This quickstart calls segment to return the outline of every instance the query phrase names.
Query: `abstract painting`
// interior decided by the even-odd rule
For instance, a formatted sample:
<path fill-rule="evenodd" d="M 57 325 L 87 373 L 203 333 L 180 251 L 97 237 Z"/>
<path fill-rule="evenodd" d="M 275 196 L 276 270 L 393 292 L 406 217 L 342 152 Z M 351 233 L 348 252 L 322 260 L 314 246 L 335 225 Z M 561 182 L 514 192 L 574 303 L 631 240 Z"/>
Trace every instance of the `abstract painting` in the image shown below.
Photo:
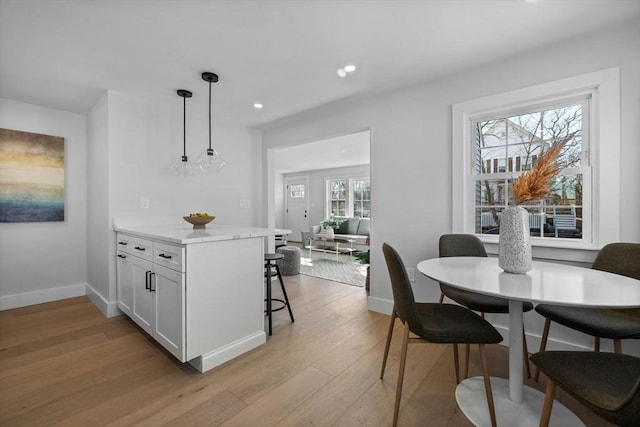
<path fill-rule="evenodd" d="M 64 190 L 65 177 L 64 160 L 64 138 L 60 137 L 0 128 L 0 223 L 65 221 Z"/>

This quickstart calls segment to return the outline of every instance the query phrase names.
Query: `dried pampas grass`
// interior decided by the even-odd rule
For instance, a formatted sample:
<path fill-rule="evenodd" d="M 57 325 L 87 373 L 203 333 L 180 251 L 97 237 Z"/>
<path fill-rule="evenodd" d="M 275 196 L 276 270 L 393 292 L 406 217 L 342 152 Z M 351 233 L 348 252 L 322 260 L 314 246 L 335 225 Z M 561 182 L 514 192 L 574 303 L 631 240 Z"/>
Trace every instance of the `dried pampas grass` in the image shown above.
<path fill-rule="evenodd" d="M 513 181 L 512 186 L 512 193 L 516 204 L 521 204 L 526 202 L 540 200 L 547 196 L 550 190 L 549 183 L 559 171 L 559 167 L 556 161 L 559 154 L 564 145 L 564 141 L 554 144 L 550 149 L 542 154 L 531 170 L 525 172 Z"/>

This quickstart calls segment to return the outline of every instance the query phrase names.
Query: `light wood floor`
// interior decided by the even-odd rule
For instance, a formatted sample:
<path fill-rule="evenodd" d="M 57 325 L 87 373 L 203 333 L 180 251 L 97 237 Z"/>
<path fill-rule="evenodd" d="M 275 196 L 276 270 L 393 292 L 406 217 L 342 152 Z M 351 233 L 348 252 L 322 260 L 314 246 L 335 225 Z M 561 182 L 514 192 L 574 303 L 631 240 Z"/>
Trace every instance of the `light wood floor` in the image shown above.
<path fill-rule="evenodd" d="M 286 310 L 275 313 L 274 332 L 265 345 L 204 374 L 198 372 L 188 364 L 180 364 L 124 316 L 107 319 L 86 298 L 82 297 L 0 312 L 0 426 L 126 426 L 130 425 L 207 426 L 387 426 L 391 423 L 400 342 L 394 338 L 385 380 L 378 380 L 388 316 L 367 311 L 365 289 L 300 275 L 285 278 L 296 320 L 294 324 L 289 322 Z M 410 346 L 399 424 L 403 426 L 466 426 L 471 425 L 456 406 L 454 394 L 455 385 L 451 347 L 425 344 Z M 507 377 L 507 350 L 501 346 L 488 346 L 491 375 Z M 560 398 L 590 426 L 606 425 L 561 393 Z M 472 374 L 479 373 L 475 349 L 472 353 Z"/>

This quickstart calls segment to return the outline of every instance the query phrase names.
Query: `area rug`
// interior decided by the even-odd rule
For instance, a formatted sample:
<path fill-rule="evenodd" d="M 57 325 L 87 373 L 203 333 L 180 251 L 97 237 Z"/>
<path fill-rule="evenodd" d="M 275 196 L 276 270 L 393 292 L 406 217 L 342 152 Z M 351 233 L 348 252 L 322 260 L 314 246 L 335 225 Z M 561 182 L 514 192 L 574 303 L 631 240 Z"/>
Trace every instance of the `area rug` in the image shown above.
<path fill-rule="evenodd" d="M 360 264 L 356 258 L 347 254 L 340 254 L 337 258 L 335 254 L 312 251 L 310 257 L 308 249 L 303 249 L 301 255 L 301 273 L 310 276 L 316 277 L 360 287 L 364 287 L 366 278 L 366 265 Z"/>

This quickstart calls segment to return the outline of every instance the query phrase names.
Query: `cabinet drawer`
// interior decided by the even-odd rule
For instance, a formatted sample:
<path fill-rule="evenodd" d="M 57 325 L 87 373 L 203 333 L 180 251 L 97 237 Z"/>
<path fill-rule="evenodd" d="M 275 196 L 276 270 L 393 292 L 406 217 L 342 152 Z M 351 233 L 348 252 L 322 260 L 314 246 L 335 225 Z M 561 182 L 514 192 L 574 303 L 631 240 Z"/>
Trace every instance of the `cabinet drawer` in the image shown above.
<path fill-rule="evenodd" d="M 185 251 L 185 247 L 156 242 L 154 244 L 154 257 L 153 261 L 155 264 L 162 265 L 168 268 L 180 272 L 185 272 L 184 257 Z"/>
<path fill-rule="evenodd" d="M 148 260 L 152 260 L 153 256 L 152 250 L 153 246 L 152 241 L 118 233 L 116 242 L 118 250 Z"/>

